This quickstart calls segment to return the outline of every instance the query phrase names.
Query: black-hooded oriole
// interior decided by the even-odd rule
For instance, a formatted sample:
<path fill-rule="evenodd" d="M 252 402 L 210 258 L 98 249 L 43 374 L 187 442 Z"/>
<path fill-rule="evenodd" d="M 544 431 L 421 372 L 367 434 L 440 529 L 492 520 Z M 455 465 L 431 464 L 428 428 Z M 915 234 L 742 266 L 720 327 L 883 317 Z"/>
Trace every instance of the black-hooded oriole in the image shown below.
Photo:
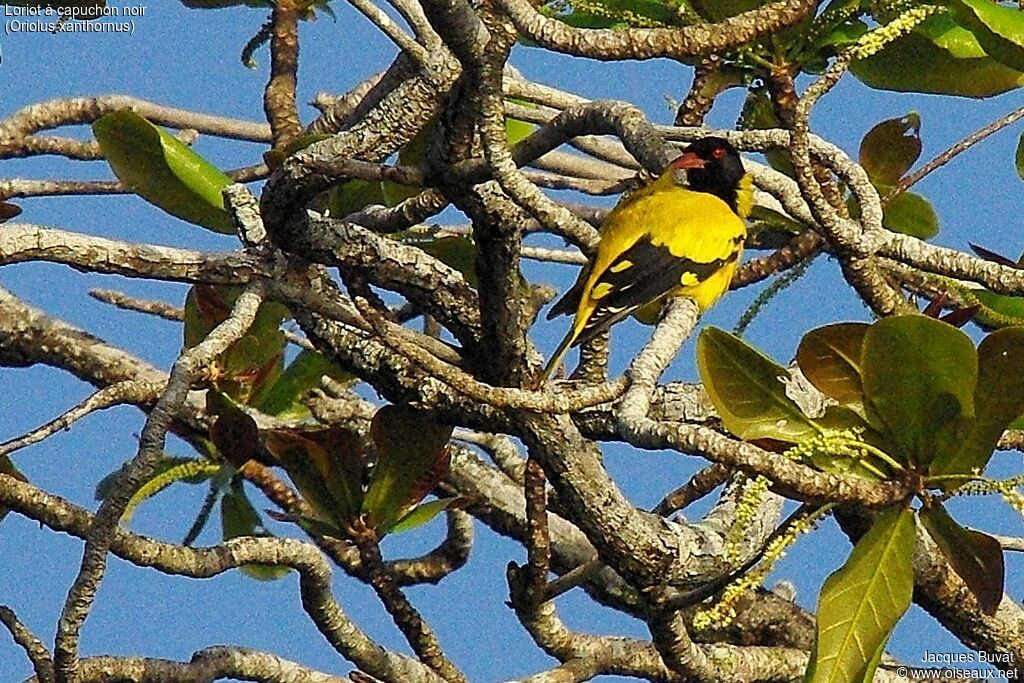
<path fill-rule="evenodd" d="M 741 255 L 746 235 L 745 220 L 753 206 L 752 183 L 735 148 L 722 138 L 707 137 L 690 144 L 681 156 L 672 161 L 658 180 L 624 197 L 605 219 L 597 249 L 572 288 L 549 310 L 548 319 L 575 311 L 575 321 L 544 370 L 539 383 L 544 382 L 570 348 L 579 345 L 645 305 L 657 302 L 668 296 L 683 296 L 693 299 L 702 311 L 714 304 L 728 288 Z"/>

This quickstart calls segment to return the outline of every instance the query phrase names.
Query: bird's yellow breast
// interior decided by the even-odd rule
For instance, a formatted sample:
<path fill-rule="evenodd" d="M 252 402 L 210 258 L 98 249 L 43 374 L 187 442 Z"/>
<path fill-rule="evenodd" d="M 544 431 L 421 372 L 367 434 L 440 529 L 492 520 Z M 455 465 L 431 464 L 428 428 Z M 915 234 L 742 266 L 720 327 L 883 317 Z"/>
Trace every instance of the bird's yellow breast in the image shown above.
<path fill-rule="evenodd" d="M 700 263 L 710 263 L 739 253 L 746 235 L 745 223 L 722 199 L 707 193 L 695 192 L 675 184 L 668 173 L 652 184 L 627 197 L 609 214 L 601 230 L 601 238 L 584 293 L 588 293 L 581 309 L 592 307 L 598 291 L 591 297 L 594 285 L 616 258 L 645 236 L 656 246 L 664 246 L 676 257 Z M 693 297 L 702 309 L 714 303 L 728 287 L 735 264 L 723 268 L 702 283 L 681 281 L 679 294 L 689 295 L 690 286 L 706 289 Z"/>

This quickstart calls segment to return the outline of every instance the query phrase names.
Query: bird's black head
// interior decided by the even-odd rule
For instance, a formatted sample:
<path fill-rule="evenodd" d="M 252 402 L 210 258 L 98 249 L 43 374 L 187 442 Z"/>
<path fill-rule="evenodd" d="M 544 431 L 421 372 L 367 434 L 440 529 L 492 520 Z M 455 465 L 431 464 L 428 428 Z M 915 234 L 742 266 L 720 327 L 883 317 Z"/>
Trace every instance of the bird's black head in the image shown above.
<path fill-rule="evenodd" d="M 737 150 L 726 140 L 716 137 L 705 137 L 690 144 L 681 155 L 668 166 L 673 170 L 686 169 L 686 185 L 692 190 L 709 193 L 719 197 L 729 205 L 734 211 L 738 210 L 738 203 L 742 203 L 739 194 L 748 188 L 743 187 L 746 174 Z"/>

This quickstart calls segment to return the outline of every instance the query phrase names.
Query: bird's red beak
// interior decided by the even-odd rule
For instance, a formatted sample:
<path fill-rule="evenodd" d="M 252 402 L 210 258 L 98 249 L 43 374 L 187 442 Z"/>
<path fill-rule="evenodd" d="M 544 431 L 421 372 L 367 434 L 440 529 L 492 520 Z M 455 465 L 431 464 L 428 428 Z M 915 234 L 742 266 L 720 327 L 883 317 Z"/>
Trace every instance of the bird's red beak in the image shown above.
<path fill-rule="evenodd" d="M 669 168 L 673 170 L 684 169 L 690 169 L 703 168 L 707 164 L 705 160 L 693 152 L 687 152 L 677 158 L 669 164 Z"/>

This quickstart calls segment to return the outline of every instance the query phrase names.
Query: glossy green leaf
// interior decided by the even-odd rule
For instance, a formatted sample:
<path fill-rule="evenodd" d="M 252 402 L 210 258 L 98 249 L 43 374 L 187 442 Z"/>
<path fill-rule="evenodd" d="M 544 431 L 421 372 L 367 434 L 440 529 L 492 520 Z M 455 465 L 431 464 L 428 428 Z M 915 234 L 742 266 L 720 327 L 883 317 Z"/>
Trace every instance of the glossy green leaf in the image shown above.
<path fill-rule="evenodd" d="M 216 448 L 220 457 L 237 469 L 243 467 L 249 460 L 260 460 L 261 445 L 259 430 L 254 419 L 246 413 L 224 392 L 212 388 L 207 391 L 206 404 L 208 413 L 215 417 L 209 431 L 210 439 Z"/>
<path fill-rule="evenodd" d="M 101 117 L 93 123 L 92 129 L 103 153 L 114 173 L 124 185 L 143 198 L 170 214 L 219 233 L 234 234 L 235 230 L 228 214 L 224 209 L 221 190 L 234 181 L 178 140 L 130 110 L 121 110 Z"/>
<path fill-rule="evenodd" d="M 804 375 L 819 391 L 860 415 L 865 417 L 864 394 L 861 375 L 861 354 L 864 337 L 870 326 L 862 323 L 839 323 L 815 329 L 806 334 L 801 341 L 797 351 L 796 361 Z"/>
<path fill-rule="evenodd" d="M 290 314 L 287 308 L 278 302 L 266 301 L 260 307 L 253 323 L 242 338 L 236 341 L 219 359 L 223 370 L 217 384 L 235 399 L 243 403 L 259 402 L 281 372 L 286 341 L 280 325 Z M 207 337 L 216 326 L 228 318 L 232 307 L 243 290 L 238 287 L 195 285 L 187 295 L 184 308 L 184 346 L 191 348 Z"/>
<path fill-rule="evenodd" d="M 892 438 L 894 447 L 903 461 L 927 465 L 935 455 L 936 432 L 960 416 L 974 416 L 974 389 L 977 376 L 977 356 L 971 340 L 962 332 L 945 323 L 923 315 L 907 315 L 887 318 L 874 323 L 866 332 L 862 348 L 861 364 L 863 384 L 870 422 Z"/>
<path fill-rule="evenodd" d="M 476 246 L 470 238 L 459 235 L 448 235 L 417 243 L 419 247 L 447 265 L 462 273 L 468 284 L 474 288 L 478 286 L 479 282 L 476 270 Z"/>
<path fill-rule="evenodd" d="M 286 368 L 256 405 L 257 409 L 269 415 L 293 417 L 306 417 L 310 412 L 300 401 L 309 391 L 320 386 L 323 377 L 327 376 L 340 382 L 351 383 L 355 377 L 327 359 L 323 354 L 315 351 L 303 350 Z"/>
<path fill-rule="evenodd" d="M 928 471 L 930 475 L 968 474 L 975 470 L 983 471 L 989 460 L 1003 431 L 1017 418 L 1024 413 L 1024 327 L 1009 327 L 992 332 L 982 341 L 977 350 L 978 375 L 973 397 L 974 416 L 961 418 L 942 430 L 937 454 Z"/>
<path fill-rule="evenodd" d="M 850 72 L 870 87 L 888 90 L 956 95 L 980 98 L 996 95 L 1024 85 L 1024 74 L 1008 67 L 989 57 L 971 32 L 955 24 L 948 16 L 936 15 L 929 18 L 913 31 L 893 41 L 878 53 L 852 63 Z"/>
<path fill-rule="evenodd" d="M 160 461 L 150 477 L 129 499 L 122 516 L 122 523 L 127 524 L 131 518 L 138 505 L 159 493 L 175 483 L 180 482 L 195 484 L 208 480 L 221 470 L 223 464 L 203 459 L 165 458 Z M 107 486 L 113 485 L 113 478 Z"/>
<path fill-rule="evenodd" d="M 919 518 L 954 570 L 972 592 L 983 612 L 990 615 L 994 614 L 1003 596 L 1004 576 L 1005 572 L 1002 548 L 997 540 L 983 533 L 962 528 L 941 505 L 936 504 L 921 510 Z"/>
<path fill-rule="evenodd" d="M 909 191 L 905 191 L 894 197 L 884 209 L 883 218 L 883 226 L 892 231 L 913 236 L 922 239 L 927 239 L 935 236 L 939 230 L 939 221 L 938 216 L 930 202 L 920 195 Z M 889 189 L 884 186 L 878 186 L 880 193 L 884 194 Z"/>
<path fill-rule="evenodd" d="M 512 118 L 506 118 L 506 135 L 508 146 L 513 147 L 518 143 L 527 138 L 533 133 L 536 128 L 534 124 L 516 119 Z"/>
<path fill-rule="evenodd" d="M 387 533 L 399 533 L 412 530 L 426 524 L 442 512 L 450 508 L 457 506 L 465 500 L 459 497 L 449 497 L 434 500 L 418 505 L 387 529 Z"/>
<path fill-rule="evenodd" d="M 801 412 L 794 402 L 786 396 L 783 380 L 789 376 L 786 370 L 738 338 L 716 327 L 706 327 L 699 337 L 697 347 L 697 364 L 701 379 L 716 409 L 727 429 L 737 436 L 746 440 L 768 438 L 794 443 L 819 432 L 813 422 Z"/>
<path fill-rule="evenodd" d="M 875 185 L 894 186 L 909 170 L 920 156 L 922 148 L 920 133 L 920 116 L 915 112 L 911 112 L 903 117 L 888 119 L 876 124 L 862 139 L 859 151 L 859 161 Z"/>
<path fill-rule="evenodd" d="M 427 414 L 407 406 L 387 405 L 378 410 L 371 423 L 371 434 L 378 457 L 363 501 L 362 510 L 367 516 L 370 525 L 380 531 L 388 529 L 429 493 L 447 471 L 449 463 L 448 441 L 453 430 L 451 426 L 437 424 Z"/>
<path fill-rule="evenodd" d="M 1024 181 L 1024 133 L 1022 133 L 1018 141 L 1015 156 L 1015 166 L 1019 177 Z"/>
<path fill-rule="evenodd" d="M 327 200 L 330 217 L 341 219 L 349 215 L 372 205 L 388 206 L 388 202 L 383 190 L 381 182 L 358 179 L 351 179 L 340 184 L 329 191 Z"/>
<path fill-rule="evenodd" d="M 221 499 L 222 536 L 225 541 L 234 538 L 252 536 L 266 537 L 272 535 L 263 527 L 262 520 L 245 493 L 241 480 L 236 479 L 225 492 Z M 289 568 L 280 566 L 251 564 L 240 566 L 243 573 L 257 580 L 268 581 L 280 579 L 288 573 Z"/>
<path fill-rule="evenodd" d="M 950 5 L 956 22 L 970 30 L 988 55 L 1003 64 L 1018 71 L 1024 71 L 1024 14 L 1016 7 L 1004 7 L 991 0 L 951 0 Z"/>
<path fill-rule="evenodd" d="M 1020 297 L 998 294 L 986 289 L 972 289 L 970 293 L 984 306 L 1004 316 L 1024 319 L 1024 297 Z"/>
<path fill-rule="evenodd" d="M 350 432 L 337 428 L 331 428 L 297 433 L 276 430 L 267 433 L 265 439 L 266 448 L 282 466 L 305 500 L 310 504 L 319 520 L 342 528 L 360 513 L 363 502 L 363 484 L 366 462 L 363 441 Z"/>
<path fill-rule="evenodd" d="M 871 680 L 871 665 L 893 628 L 909 606 L 913 590 L 913 571 L 912 562 L 915 538 L 914 512 L 893 507 L 881 514 L 869 530 L 858 542 L 844 566 L 828 577 L 819 596 L 814 652 L 804 679 L 806 683 L 860 683 Z"/>

